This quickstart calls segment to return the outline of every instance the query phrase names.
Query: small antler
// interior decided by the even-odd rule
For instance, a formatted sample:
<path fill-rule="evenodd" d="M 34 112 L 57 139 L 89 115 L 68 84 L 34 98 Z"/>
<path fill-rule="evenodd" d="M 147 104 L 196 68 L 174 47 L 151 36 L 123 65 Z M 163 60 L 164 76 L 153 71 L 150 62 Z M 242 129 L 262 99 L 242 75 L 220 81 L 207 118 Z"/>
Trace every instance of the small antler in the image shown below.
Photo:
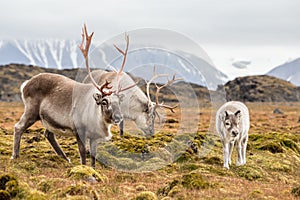
<path fill-rule="evenodd" d="M 112 91 L 106 92 L 102 91 L 104 90 L 104 88 L 110 89 L 113 87 L 108 85 L 111 84 L 107 81 L 101 86 L 99 86 L 93 78 L 91 74 L 91 73 L 88 60 L 88 55 L 89 49 L 94 32 L 91 33 L 91 35 L 88 35 L 87 29 L 85 23 L 84 26 L 82 29 L 82 41 L 80 46 L 79 44 L 79 47 L 85 59 L 86 68 L 88 72 L 88 73 L 93 85 L 102 93 L 102 95 L 106 96 L 112 94 Z M 84 46 L 84 41 L 86 41 L 85 44 Z"/>

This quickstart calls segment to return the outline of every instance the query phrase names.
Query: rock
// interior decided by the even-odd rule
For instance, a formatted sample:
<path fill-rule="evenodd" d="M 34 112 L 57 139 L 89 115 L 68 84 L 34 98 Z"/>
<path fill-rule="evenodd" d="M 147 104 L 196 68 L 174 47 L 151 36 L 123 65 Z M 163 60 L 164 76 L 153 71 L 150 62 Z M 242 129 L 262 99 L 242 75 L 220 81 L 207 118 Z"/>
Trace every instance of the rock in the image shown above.
<path fill-rule="evenodd" d="M 280 109 L 276 108 L 273 112 L 275 114 L 284 114 Z"/>

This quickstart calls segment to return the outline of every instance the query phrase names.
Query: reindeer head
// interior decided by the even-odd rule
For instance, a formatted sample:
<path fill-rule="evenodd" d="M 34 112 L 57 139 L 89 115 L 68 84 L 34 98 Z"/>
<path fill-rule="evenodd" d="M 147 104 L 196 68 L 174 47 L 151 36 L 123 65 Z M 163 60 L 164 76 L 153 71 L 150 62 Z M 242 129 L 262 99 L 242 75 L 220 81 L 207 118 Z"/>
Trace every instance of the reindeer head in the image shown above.
<path fill-rule="evenodd" d="M 141 126 L 146 123 L 146 126 L 142 127 L 138 127 L 140 128 L 144 131 L 146 135 L 153 135 L 154 133 L 154 124 L 156 115 L 158 117 L 160 122 L 161 122 L 161 117 L 157 110 L 159 108 L 166 108 L 170 110 L 170 111 L 174 113 L 174 109 L 179 105 L 171 106 L 166 105 L 162 102 L 163 103 L 159 103 L 159 94 L 161 90 L 162 89 L 172 84 L 176 81 L 181 79 L 176 78 L 174 74 L 172 79 L 167 81 L 167 83 L 159 87 L 156 83 L 155 85 L 156 87 L 155 102 L 152 101 L 150 97 L 150 84 L 156 79 L 160 77 L 166 77 L 169 75 L 165 74 L 156 74 L 155 67 L 154 68 L 154 74 L 152 78 L 147 82 L 146 91 L 147 89 L 147 95 L 148 101 L 146 105 L 144 105 L 143 111 L 143 115 L 138 119 L 141 121 L 136 123 Z"/>
<path fill-rule="evenodd" d="M 228 138 L 233 139 L 237 137 L 240 133 L 239 128 L 241 113 L 241 111 L 239 110 L 234 113 L 233 113 L 229 111 L 225 111 L 223 116 L 223 120 L 222 120 L 225 130 L 227 139 Z"/>
<path fill-rule="evenodd" d="M 120 103 L 123 98 L 123 95 L 119 93 L 126 90 L 127 90 L 135 86 L 136 84 L 133 85 L 122 89 L 119 83 L 120 75 L 122 73 L 124 66 L 125 62 L 124 60 L 120 70 L 117 74 L 117 89 L 113 91 L 112 92 L 112 87 L 108 81 L 107 81 L 101 86 L 99 86 L 93 78 L 90 69 L 88 59 L 88 53 L 92 38 L 93 34 L 89 35 L 88 34 L 85 24 L 84 26 L 82 36 L 82 42 L 80 46 L 79 47 L 85 59 L 86 67 L 87 70 L 90 78 L 94 87 L 101 93 L 96 93 L 92 96 L 95 100 L 97 105 L 101 107 L 102 116 L 103 116 L 106 123 L 119 124 L 123 119 L 120 109 Z M 127 46 L 126 53 L 123 53 L 125 58 L 126 58 L 127 51 L 128 49 L 128 44 Z M 104 89 L 108 89 L 110 91 L 104 91 Z M 123 50 L 117 49 L 121 52 Z M 84 46 L 84 41 L 86 41 L 85 45 Z"/>
<path fill-rule="evenodd" d="M 119 124 L 123 119 L 120 109 L 119 105 L 122 98 L 120 95 L 116 94 L 111 91 L 107 92 L 103 91 L 103 88 L 111 89 L 111 86 L 109 86 L 109 82 L 105 81 L 107 82 L 101 86 L 102 90 L 101 89 L 100 93 L 94 93 L 93 97 L 95 100 L 97 105 L 101 107 L 102 116 L 103 116 L 105 122 L 111 124 Z"/>

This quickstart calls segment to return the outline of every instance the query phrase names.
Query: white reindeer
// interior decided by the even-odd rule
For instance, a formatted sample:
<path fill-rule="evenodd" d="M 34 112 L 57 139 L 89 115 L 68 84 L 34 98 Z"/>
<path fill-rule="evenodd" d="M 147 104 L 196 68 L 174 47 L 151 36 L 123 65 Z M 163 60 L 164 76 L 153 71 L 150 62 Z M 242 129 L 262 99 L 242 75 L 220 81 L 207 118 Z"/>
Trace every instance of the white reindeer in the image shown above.
<path fill-rule="evenodd" d="M 230 169 L 228 168 L 231 163 L 231 157 L 234 145 L 236 142 L 237 156 L 237 166 L 246 164 L 246 152 L 248 137 L 248 133 L 250 126 L 250 120 L 248 108 L 243 103 L 236 101 L 232 101 L 226 103 L 218 109 L 216 116 L 216 129 L 220 136 L 223 147 L 224 159 L 224 168 Z"/>
<path fill-rule="evenodd" d="M 150 97 L 150 93 L 149 89 L 150 85 L 155 79 L 159 77 L 164 77 L 168 75 L 164 74 L 156 74 L 154 69 L 154 75 L 151 80 L 147 84 L 147 97 L 143 92 L 138 86 L 135 86 L 131 89 L 124 92 L 124 97 L 120 105 L 122 114 L 124 118 L 129 120 L 134 121 L 138 128 L 144 132 L 146 136 L 150 136 L 154 134 L 154 124 L 156 115 L 159 115 L 156 108 L 164 108 L 169 109 L 172 113 L 178 105 L 172 106 L 167 105 L 158 102 L 158 98 L 160 90 L 165 87 L 171 85 L 175 81 L 182 79 L 175 79 L 175 77 L 165 85 L 161 88 L 157 87 L 155 102 L 152 101 Z M 119 76 L 119 81 L 121 86 L 127 87 L 134 84 L 134 82 L 131 77 L 127 74 L 114 71 L 96 70 L 91 73 L 91 76 L 86 76 L 82 83 L 91 83 L 92 80 L 91 77 L 99 84 L 103 84 L 106 79 L 114 84 L 117 76 Z M 123 56 L 122 67 L 124 67 L 128 51 L 129 43 L 129 38 L 127 34 L 125 37 L 126 43 L 126 47 L 125 51 L 122 50 L 115 45 L 114 46 Z M 123 136 L 124 123 L 123 121 L 119 124 L 120 128 L 120 135 Z"/>

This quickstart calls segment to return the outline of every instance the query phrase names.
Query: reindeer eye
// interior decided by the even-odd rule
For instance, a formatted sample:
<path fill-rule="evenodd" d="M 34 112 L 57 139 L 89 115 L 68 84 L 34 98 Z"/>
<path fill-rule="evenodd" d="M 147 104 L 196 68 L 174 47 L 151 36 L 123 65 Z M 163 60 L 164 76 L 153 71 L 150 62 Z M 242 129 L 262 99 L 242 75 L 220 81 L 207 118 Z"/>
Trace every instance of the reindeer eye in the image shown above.
<path fill-rule="evenodd" d="M 108 102 L 105 100 L 104 99 L 101 103 L 102 106 L 107 106 Z"/>
<path fill-rule="evenodd" d="M 230 126 L 230 123 L 228 122 L 225 123 L 226 126 Z"/>

